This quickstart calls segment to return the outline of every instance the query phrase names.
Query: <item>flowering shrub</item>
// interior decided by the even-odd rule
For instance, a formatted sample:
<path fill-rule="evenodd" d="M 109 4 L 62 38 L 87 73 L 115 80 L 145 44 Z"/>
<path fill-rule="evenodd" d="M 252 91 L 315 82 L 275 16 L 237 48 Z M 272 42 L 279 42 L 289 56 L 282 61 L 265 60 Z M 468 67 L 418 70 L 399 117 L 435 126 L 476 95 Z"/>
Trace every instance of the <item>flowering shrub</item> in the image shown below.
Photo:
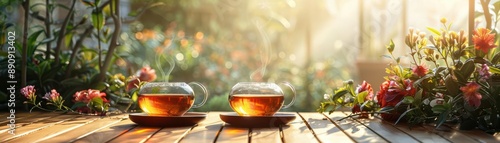
<path fill-rule="evenodd" d="M 461 129 L 469 129 L 478 128 L 491 132 L 500 131 L 500 104 L 499 64 L 500 58 L 500 52 L 495 44 L 496 36 L 491 30 L 483 28 L 476 29 L 473 34 L 473 45 L 468 46 L 467 34 L 463 31 L 457 32 L 450 30 L 450 24 L 446 23 L 446 19 L 441 20 L 444 27 L 439 30 L 432 28 L 427 29 L 434 34 L 427 38 L 426 33 L 411 29 L 406 37 L 405 42 L 410 51 L 407 56 L 411 62 L 410 66 L 406 66 L 400 62 L 402 57 L 394 57 L 393 52 L 396 47 L 392 41 L 387 47 L 389 55 L 383 56 L 394 60 L 386 70 L 387 74 L 386 81 L 381 84 L 374 101 L 367 98 L 367 93 L 362 90 L 354 91 L 353 82 L 346 82 L 345 86 L 336 90 L 332 96 L 326 96 L 327 101 L 322 102 L 318 111 L 322 112 L 327 111 L 332 112 L 342 106 L 352 107 L 353 114 L 351 116 L 367 114 L 380 114 L 384 120 L 392 121 L 396 123 L 403 120 L 413 124 L 427 123 L 432 122 L 439 126 L 447 122 L 459 122 Z M 368 83 L 363 82 L 358 89 L 369 88 Z"/>
<path fill-rule="evenodd" d="M 130 76 L 127 81 L 122 74 L 117 74 L 110 76 L 105 85 L 105 90 L 89 89 L 83 90 L 76 92 L 72 95 L 74 103 L 70 109 L 65 105 L 65 101 L 55 89 L 53 89 L 47 93 L 42 98 L 46 100 L 46 105 L 52 105 L 55 109 L 48 109 L 44 106 L 42 101 L 37 101 L 37 89 L 32 84 L 21 89 L 21 94 L 27 99 L 25 103 L 33 106 L 30 110 L 36 108 L 48 111 L 57 111 L 76 112 L 81 113 L 103 115 L 108 112 L 109 107 L 112 105 L 110 100 L 115 100 L 115 105 L 124 98 L 129 100 L 131 99 L 135 101 L 137 97 L 138 88 L 145 82 L 150 82 L 155 80 L 157 76 L 156 75 L 155 70 L 148 66 L 145 66 L 137 72 L 136 75 Z M 127 107 L 123 110 L 126 112 L 133 102 L 127 102 Z M 107 93 L 116 97 L 117 98 L 112 98 L 106 97 Z"/>
<path fill-rule="evenodd" d="M 102 92 L 98 90 L 89 89 L 87 90 L 83 90 L 75 93 L 73 97 L 74 97 L 74 101 L 76 104 L 72 107 L 75 108 L 77 112 L 86 113 L 95 113 L 97 114 L 106 112 L 109 106 L 109 102 L 106 98 L 106 93 Z"/>
<path fill-rule="evenodd" d="M 28 99 L 24 102 L 27 104 L 33 105 L 34 106 L 30 109 L 33 110 L 34 108 L 38 108 L 40 109 L 49 111 L 49 109 L 46 109 L 41 106 L 41 102 L 37 102 L 37 98 L 35 86 L 31 85 L 29 85 L 21 89 L 21 94 Z M 51 90 L 51 91 L 45 94 L 42 98 L 48 101 L 48 103 L 46 104 L 56 107 L 55 111 L 56 110 L 69 110 L 69 108 L 63 105 L 64 103 L 64 101 L 58 92 L 54 89 Z"/>

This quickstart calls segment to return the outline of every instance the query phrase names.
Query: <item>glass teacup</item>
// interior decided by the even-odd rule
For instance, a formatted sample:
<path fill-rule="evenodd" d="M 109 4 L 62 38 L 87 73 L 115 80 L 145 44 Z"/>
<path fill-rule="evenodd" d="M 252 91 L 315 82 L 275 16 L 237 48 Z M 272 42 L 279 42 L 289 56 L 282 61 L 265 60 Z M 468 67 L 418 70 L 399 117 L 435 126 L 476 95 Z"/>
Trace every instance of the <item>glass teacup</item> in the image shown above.
<path fill-rule="evenodd" d="M 183 82 L 150 82 L 142 86 L 139 92 L 138 103 L 140 108 L 146 113 L 150 115 L 175 116 L 181 116 L 185 114 L 190 108 L 198 108 L 204 105 L 208 97 L 208 93 L 205 87 L 201 84 L 196 82 L 192 82 L 188 84 Z M 195 85 L 200 87 L 203 91 L 203 95 L 204 97 L 202 102 L 194 106 L 195 94 L 193 90 L 190 85 Z"/>
<path fill-rule="evenodd" d="M 233 86 L 228 99 L 231 107 L 235 112 L 241 116 L 272 116 L 281 109 L 289 108 L 294 103 L 296 94 L 295 89 L 290 83 L 286 82 L 280 83 L 290 88 L 293 93 L 292 99 L 288 105 L 283 106 L 284 102 L 284 93 L 280 86 L 276 83 L 256 82 L 240 82 Z"/>

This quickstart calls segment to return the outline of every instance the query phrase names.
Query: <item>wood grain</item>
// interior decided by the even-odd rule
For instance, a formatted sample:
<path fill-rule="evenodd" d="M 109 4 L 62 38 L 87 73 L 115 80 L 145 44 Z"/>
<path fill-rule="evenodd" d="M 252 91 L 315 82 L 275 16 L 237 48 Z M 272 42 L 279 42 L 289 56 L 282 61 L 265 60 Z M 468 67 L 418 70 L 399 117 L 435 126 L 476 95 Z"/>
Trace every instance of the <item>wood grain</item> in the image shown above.
<path fill-rule="evenodd" d="M 209 112 L 206 119 L 201 122 L 188 133 L 180 142 L 183 143 L 190 143 L 194 142 L 199 143 L 212 143 L 215 139 L 219 132 L 223 124 L 223 121 L 221 121 L 219 115 L 224 112 Z"/>
<path fill-rule="evenodd" d="M 85 134 L 69 142 L 84 143 L 97 143 L 106 142 L 111 140 L 121 135 L 126 133 L 130 130 L 135 128 L 136 126 L 137 125 L 128 119 L 127 119 L 114 124 L 110 126 L 98 127 L 94 127 L 98 130 L 92 132 L 88 134 Z"/>
<path fill-rule="evenodd" d="M 307 123 L 312 129 L 313 131 L 320 140 L 322 142 L 336 142 L 340 141 L 345 142 L 354 142 L 348 135 L 344 133 L 342 129 L 339 128 L 331 122 L 327 120 L 322 119 L 326 117 L 319 113 L 299 113 Z"/>
<path fill-rule="evenodd" d="M 300 116 L 296 113 L 293 113 L 296 115 L 296 119 L 288 124 L 288 126 L 283 126 L 282 129 L 284 141 L 287 143 L 315 143 L 319 142 L 314 136 Z"/>
<path fill-rule="evenodd" d="M 11 142 L 18 142 L 21 140 L 24 142 L 35 142 L 44 140 L 58 135 L 75 129 L 80 127 L 84 125 L 95 121 L 99 119 L 98 117 L 88 116 L 81 116 L 77 117 L 59 124 L 54 125 L 49 128 L 45 128 L 39 131 L 8 141 Z"/>
<path fill-rule="evenodd" d="M 116 115 L 108 117 L 95 117 L 93 118 L 98 118 L 97 120 L 84 125 L 72 130 L 62 133 L 59 134 L 55 136 L 48 136 L 51 138 L 42 138 L 36 141 L 51 142 L 49 143 L 60 142 L 69 142 L 78 138 L 86 134 L 92 133 L 99 130 L 99 128 L 107 127 L 111 126 L 120 122 L 126 117 L 128 117 L 128 116 L 121 114 L 123 115 Z"/>
<path fill-rule="evenodd" d="M 62 115 L 62 113 L 57 113 L 51 112 L 47 113 L 37 112 L 32 114 L 27 112 L 23 112 L 23 113 L 16 114 L 15 125 L 16 125 L 16 129 L 33 123 L 48 119 L 49 118 L 60 115 Z M 0 126 L 0 134 L 2 134 L 8 131 L 9 126 Z M 7 124 L 7 122 L 5 122 L 1 124 Z"/>
<path fill-rule="evenodd" d="M 252 128 L 251 131 L 251 136 L 250 141 L 253 142 L 262 143 L 260 142 L 267 143 L 275 143 L 282 142 L 281 135 L 279 127 L 274 127 L 272 128 Z"/>
<path fill-rule="evenodd" d="M 379 143 L 384 143 L 389 141 L 381 137 L 370 129 L 351 118 L 346 118 L 347 115 L 341 112 L 335 112 L 330 115 L 326 115 L 329 113 L 325 113 L 324 116 L 329 118 L 334 122 L 342 129 L 351 137 L 357 142 Z M 340 121 L 337 120 L 344 118 L 344 119 Z"/>
<path fill-rule="evenodd" d="M 222 130 L 219 134 L 217 139 L 216 142 L 225 143 L 244 142 L 248 142 L 249 140 L 248 133 L 249 135 L 249 129 L 247 128 L 240 128 L 229 126 L 231 125 L 224 124 Z"/>
<path fill-rule="evenodd" d="M 51 127 L 58 124 L 63 123 L 66 121 L 76 118 L 81 117 L 78 115 L 59 115 L 59 116 L 48 118 L 43 119 L 33 123 L 16 129 L 15 131 L 16 135 L 13 136 L 7 133 L 8 132 L 2 133 L 0 135 L 0 142 L 4 142 L 29 134 L 36 132 L 37 132 L 46 128 Z"/>
<path fill-rule="evenodd" d="M 390 142 L 398 142 L 411 143 L 415 143 L 420 142 L 417 140 L 413 137 L 403 132 L 397 128 L 389 124 L 385 123 L 380 123 L 380 119 L 376 119 L 372 117 L 371 118 L 365 119 L 354 119 L 356 120 L 360 123 L 369 128 L 377 134 Z"/>

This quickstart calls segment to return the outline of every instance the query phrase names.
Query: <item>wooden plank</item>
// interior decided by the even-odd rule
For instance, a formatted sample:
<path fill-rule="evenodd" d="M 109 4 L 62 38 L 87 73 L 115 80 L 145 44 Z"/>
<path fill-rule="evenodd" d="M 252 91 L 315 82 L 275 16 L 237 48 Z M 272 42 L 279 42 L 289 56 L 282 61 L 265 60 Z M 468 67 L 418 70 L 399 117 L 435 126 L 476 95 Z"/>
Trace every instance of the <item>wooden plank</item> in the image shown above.
<path fill-rule="evenodd" d="M 74 118 L 63 123 L 54 125 L 49 128 L 45 128 L 37 132 L 32 133 L 9 141 L 10 142 L 36 142 L 51 138 L 58 135 L 75 129 L 84 125 L 95 121 L 99 119 L 98 117 L 92 116 L 80 116 L 75 118 Z"/>
<path fill-rule="evenodd" d="M 415 143 L 419 142 L 418 140 L 402 131 L 390 124 L 386 123 L 382 123 L 381 124 L 380 119 L 371 117 L 370 118 L 356 119 L 355 120 L 374 131 L 374 132 L 390 142 L 398 142 L 411 143 Z M 343 113 L 346 114 L 348 113 Z"/>
<path fill-rule="evenodd" d="M 20 119 L 24 119 L 30 117 L 37 117 L 35 116 L 40 115 L 45 112 L 17 112 L 14 115 L 14 121 L 18 123 Z M 11 115 L 9 112 L 8 114 L 2 117 L 1 119 L 7 119 L 5 120 L 0 120 L 0 124 L 4 124 L 10 122 L 7 117 L 10 117 Z"/>
<path fill-rule="evenodd" d="M 191 143 L 195 142 L 198 143 L 213 143 L 220 130 L 223 124 L 219 116 L 219 115 L 224 112 L 209 112 L 206 119 L 199 123 L 199 125 L 193 128 L 180 142 Z"/>
<path fill-rule="evenodd" d="M 438 143 L 452 142 L 451 141 L 442 137 L 434 132 L 431 131 L 422 126 L 412 126 L 410 129 L 410 125 L 406 123 L 402 122 L 397 124 L 398 125 L 392 125 L 394 124 L 383 120 L 379 118 L 379 120 L 371 120 L 373 121 L 382 124 L 382 123 L 386 124 L 390 124 L 409 135 L 422 142 L 426 143 L 430 142 L 429 143 L 433 142 Z"/>
<path fill-rule="evenodd" d="M 192 127 L 170 127 L 168 128 L 163 128 L 153 135 L 148 139 L 147 138 L 147 142 L 155 143 L 168 141 L 169 142 L 179 142 L 185 135 L 191 131 Z"/>
<path fill-rule="evenodd" d="M 500 142 L 500 139 L 495 138 L 495 136 L 488 134 L 483 131 L 477 129 L 475 130 L 461 130 L 460 131 L 459 126 L 449 126 L 445 125 L 441 127 L 443 127 L 448 129 L 452 129 L 453 131 L 458 132 L 467 136 L 479 142 Z"/>
<path fill-rule="evenodd" d="M 7 132 L 1 134 L 0 139 L 1 142 L 5 142 L 22 136 L 36 132 L 37 132 L 46 128 L 51 127 L 58 124 L 71 120 L 75 118 L 80 117 L 80 115 L 59 115 L 59 116 L 48 118 L 44 120 L 41 120 L 37 122 L 21 127 L 23 128 L 18 128 L 15 130 L 16 134 L 16 135 L 13 136 L 9 134 Z"/>
<path fill-rule="evenodd" d="M 162 128 L 155 127 L 151 127 L 139 126 L 123 134 L 118 136 L 119 137 L 112 139 L 114 140 L 108 141 L 111 143 L 135 143 L 144 142 L 147 140 L 161 129 Z"/>
<path fill-rule="evenodd" d="M 123 115 L 117 115 L 106 117 L 100 117 L 100 119 L 96 121 L 89 123 L 77 128 L 78 129 L 71 130 L 67 132 L 48 138 L 46 138 L 46 140 L 41 139 L 37 141 L 40 141 L 53 143 L 56 142 L 68 142 L 73 140 L 86 134 L 92 133 L 97 131 L 100 129 L 98 128 L 113 126 L 113 125 L 121 122 L 122 120 L 127 119 L 128 115 L 121 114 Z"/>
<path fill-rule="evenodd" d="M 299 113 L 300 116 L 306 121 L 309 126 L 313 131 L 313 132 L 318 138 L 321 142 L 354 142 L 351 137 L 350 137 L 346 134 L 345 134 L 343 130 L 338 128 L 336 125 L 331 122 L 327 120 L 322 119 L 326 117 L 319 113 Z"/>
<path fill-rule="evenodd" d="M 466 142 L 470 143 L 477 142 L 477 141 L 463 134 L 458 132 L 452 131 L 449 129 L 438 131 L 440 130 L 436 130 L 434 126 L 426 125 L 425 125 L 421 127 L 423 127 L 429 131 L 430 131 L 452 142 Z"/>
<path fill-rule="evenodd" d="M 96 143 L 107 142 L 137 127 L 137 125 L 127 118 L 126 120 L 123 120 L 118 123 L 112 125 L 99 128 L 100 127 L 94 127 L 98 129 L 97 130 L 88 134 L 85 134 L 69 142 L 84 143 Z"/>
<path fill-rule="evenodd" d="M 218 136 L 216 141 L 213 142 L 222 143 L 226 143 L 245 142 L 249 142 L 249 130 L 248 128 L 244 128 L 232 127 L 231 125 L 225 124 L 224 124 L 222 129 Z"/>
<path fill-rule="evenodd" d="M 347 115 L 341 112 L 337 111 L 338 112 L 334 112 L 330 115 L 324 114 L 324 116 L 328 117 L 334 122 L 338 125 L 338 127 L 342 129 L 351 137 L 357 142 L 380 143 L 389 142 L 365 126 L 361 124 L 355 120 L 351 118 L 345 118 Z M 339 121 L 338 120 L 344 118 L 346 119 Z"/>
<path fill-rule="evenodd" d="M 315 138 L 313 134 L 309 129 L 304 121 L 300 117 L 297 113 L 293 113 L 296 115 L 296 119 L 288 124 L 288 126 L 283 126 L 282 129 L 283 134 L 283 138 L 286 143 L 318 143 L 319 141 Z"/>
<path fill-rule="evenodd" d="M 250 140 L 251 142 L 264 143 L 274 143 L 283 142 L 281 138 L 280 128 L 279 127 L 276 127 L 272 128 L 252 128 L 251 131 L 251 135 Z"/>
<path fill-rule="evenodd" d="M 62 115 L 62 113 L 48 112 L 44 113 L 40 112 L 38 112 L 33 114 L 27 113 L 20 113 L 20 118 L 17 118 L 18 115 L 16 114 L 15 124 L 16 126 L 16 130 L 21 127 L 40 121 L 45 120 L 52 117 L 60 115 Z M 0 134 L 2 134 L 8 131 L 9 130 L 9 126 L 0 126 Z M 7 124 L 6 122 L 5 124 Z"/>

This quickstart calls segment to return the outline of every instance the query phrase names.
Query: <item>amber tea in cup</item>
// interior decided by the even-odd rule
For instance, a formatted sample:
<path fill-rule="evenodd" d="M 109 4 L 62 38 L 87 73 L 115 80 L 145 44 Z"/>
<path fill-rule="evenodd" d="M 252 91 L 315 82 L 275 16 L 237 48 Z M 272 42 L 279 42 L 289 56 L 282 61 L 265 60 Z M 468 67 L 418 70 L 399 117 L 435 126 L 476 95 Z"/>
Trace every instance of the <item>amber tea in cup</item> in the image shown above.
<path fill-rule="evenodd" d="M 293 104 L 295 97 L 295 90 L 291 84 L 287 83 L 282 83 L 289 87 L 293 92 L 293 97 L 291 102 L 287 105 L 283 107 L 284 101 L 284 94 L 281 88 L 277 84 L 273 83 L 249 82 L 243 82 L 235 85 L 232 90 L 229 96 L 229 103 L 232 109 L 237 113 L 242 116 L 272 116 L 282 108 L 287 108 Z"/>
<path fill-rule="evenodd" d="M 174 116 L 181 116 L 185 114 L 190 108 L 197 108 L 202 106 L 206 101 L 208 95 L 206 90 L 204 86 L 198 83 L 194 82 L 188 84 L 181 82 L 176 82 L 172 83 L 166 82 L 155 82 L 153 83 L 147 83 L 143 86 L 139 92 L 138 103 L 140 108 L 145 112 L 151 115 Z M 196 85 L 202 88 L 204 93 L 204 99 L 199 105 L 194 105 L 195 97 L 194 90 L 188 85 Z"/>

